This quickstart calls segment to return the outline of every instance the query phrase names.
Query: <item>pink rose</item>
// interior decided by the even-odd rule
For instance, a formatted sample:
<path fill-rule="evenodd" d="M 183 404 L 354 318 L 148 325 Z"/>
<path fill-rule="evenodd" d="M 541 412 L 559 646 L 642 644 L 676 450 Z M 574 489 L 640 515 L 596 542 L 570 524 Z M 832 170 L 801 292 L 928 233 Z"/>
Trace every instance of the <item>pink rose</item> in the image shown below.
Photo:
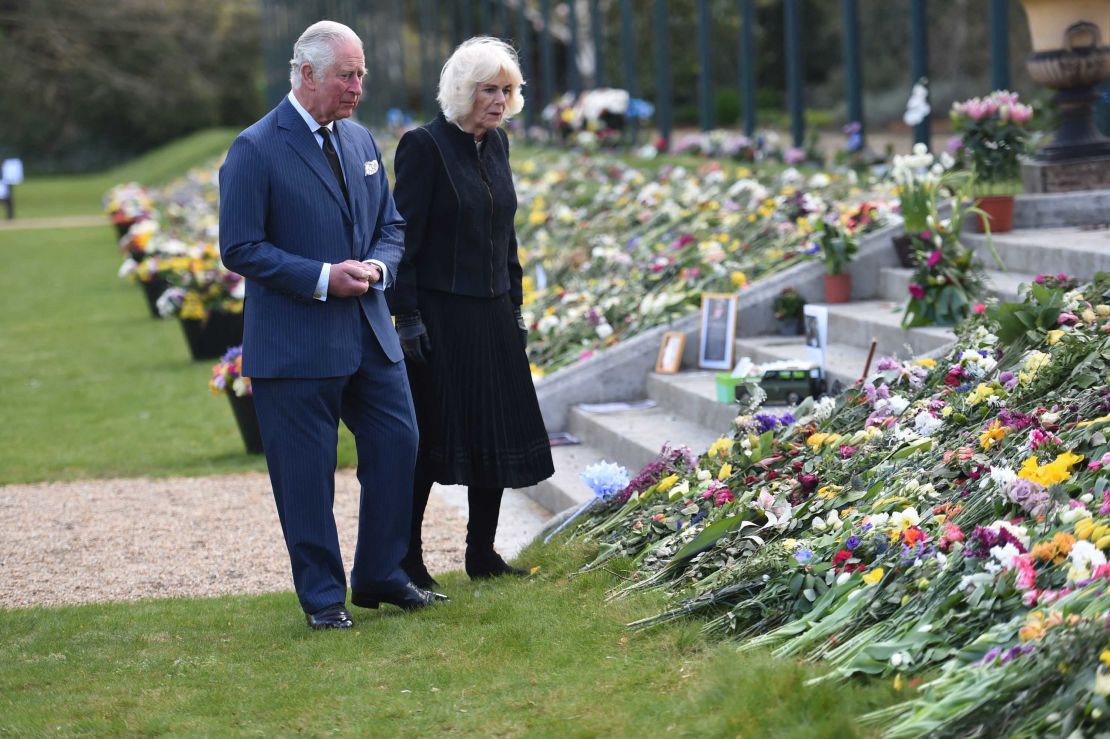
<path fill-rule="evenodd" d="M 923 299 L 925 295 L 925 291 L 923 287 L 917 284 L 909 284 L 909 292 L 912 297 L 917 300 Z"/>
<path fill-rule="evenodd" d="M 931 268 L 940 262 L 942 257 L 942 253 L 939 249 L 931 252 L 927 259 L 927 266 Z"/>

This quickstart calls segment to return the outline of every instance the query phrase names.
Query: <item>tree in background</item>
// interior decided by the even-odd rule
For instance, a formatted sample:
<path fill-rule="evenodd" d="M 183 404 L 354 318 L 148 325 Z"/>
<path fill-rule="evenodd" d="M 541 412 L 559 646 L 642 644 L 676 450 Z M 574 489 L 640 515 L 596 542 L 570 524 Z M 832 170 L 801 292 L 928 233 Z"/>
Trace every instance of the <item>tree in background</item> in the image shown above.
<path fill-rule="evenodd" d="M 99 169 L 201 128 L 246 124 L 258 117 L 262 107 L 259 14 L 255 0 L 0 0 L 0 121 L 0 148 L 19 154 L 32 172 L 75 171 Z"/>

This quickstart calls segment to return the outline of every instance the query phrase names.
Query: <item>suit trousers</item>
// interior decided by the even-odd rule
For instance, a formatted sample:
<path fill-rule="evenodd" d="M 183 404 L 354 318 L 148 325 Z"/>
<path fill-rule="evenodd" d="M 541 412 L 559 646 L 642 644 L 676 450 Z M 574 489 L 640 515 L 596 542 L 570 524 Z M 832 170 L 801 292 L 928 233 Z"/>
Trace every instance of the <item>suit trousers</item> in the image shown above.
<path fill-rule="evenodd" d="M 404 586 L 410 580 L 399 565 L 408 547 L 412 503 L 412 486 L 418 438 L 416 422 L 404 364 L 388 360 L 366 320 L 362 322 L 362 362 L 352 376 L 325 378 L 252 379 L 254 398 L 276 505 L 289 555 L 295 588 L 303 610 L 310 613 L 346 600 L 346 583 L 333 510 L 339 421 L 345 423 L 355 436 L 358 459 L 357 474 L 361 487 L 358 532 L 350 583 L 353 590 L 364 592 L 387 592 Z"/>

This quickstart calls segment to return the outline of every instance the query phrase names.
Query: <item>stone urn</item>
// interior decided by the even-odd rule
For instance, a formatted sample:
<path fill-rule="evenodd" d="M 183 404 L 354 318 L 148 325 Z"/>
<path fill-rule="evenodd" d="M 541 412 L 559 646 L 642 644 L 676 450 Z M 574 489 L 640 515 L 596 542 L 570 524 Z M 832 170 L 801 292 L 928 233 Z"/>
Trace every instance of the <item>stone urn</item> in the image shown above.
<path fill-rule="evenodd" d="M 1060 122 L 1053 141 L 1035 154 L 1038 161 L 1058 161 L 1110 156 L 1110 140 L 1100 134 L 1094 124 L 1093 107 L 1099 96 L 1095 86 L 1110 76 L 1110 0 L 1021 0 L 1027 14 L 1031 33 L 1033 52 L 1027 59 L 1027 68 L 1034 81 L 1057 91 L 1053 99 L 1059 113 Z"/>

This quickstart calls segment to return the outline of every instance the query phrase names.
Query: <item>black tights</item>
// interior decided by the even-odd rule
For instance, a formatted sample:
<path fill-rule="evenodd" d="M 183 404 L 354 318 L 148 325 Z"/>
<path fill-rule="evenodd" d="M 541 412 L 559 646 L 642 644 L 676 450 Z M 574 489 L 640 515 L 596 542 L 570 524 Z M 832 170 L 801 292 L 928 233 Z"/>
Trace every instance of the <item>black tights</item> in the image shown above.
<path fill-rule="evenodd" d="M 500 506 L 503 493 L 503 488 L 468 486 L 469 519 L 466 538 L 468 550 L 483 554 L 492 552 L 498 523 Z M 414 477 L 413 504 L 408 559 L 418 555 L 422 560 L 422 527 L 424 516 L 434 479 L 421 473 L 419 466 Z"/>

